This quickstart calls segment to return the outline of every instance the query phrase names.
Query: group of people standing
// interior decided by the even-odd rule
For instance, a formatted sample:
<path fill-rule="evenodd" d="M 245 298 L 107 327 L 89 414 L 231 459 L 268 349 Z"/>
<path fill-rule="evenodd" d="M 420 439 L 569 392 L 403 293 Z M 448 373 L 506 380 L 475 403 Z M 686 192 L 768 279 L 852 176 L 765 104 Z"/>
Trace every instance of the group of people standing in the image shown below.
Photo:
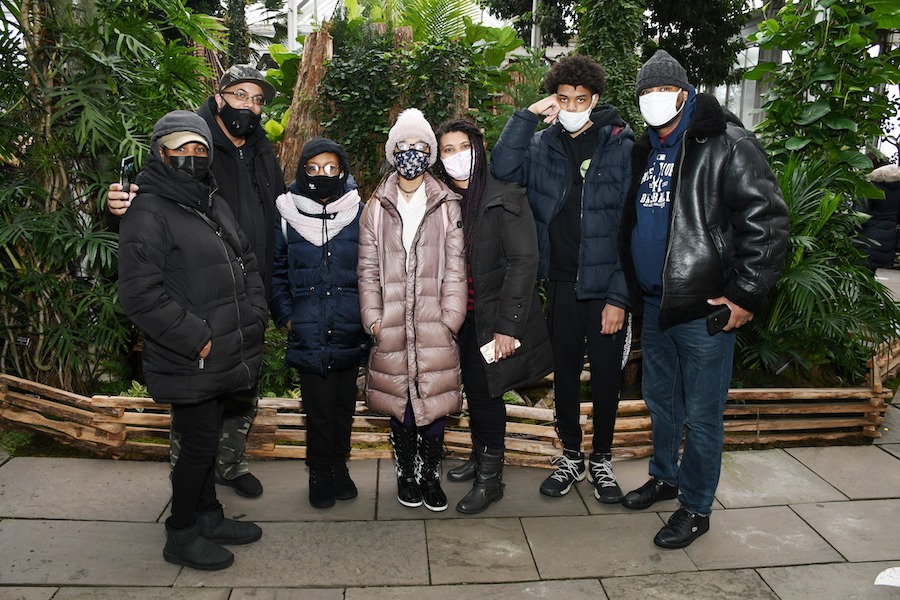
<path fill-rule="evenodd" d="M 478 514 L 502 498 L 506 416 L 502 394 L 554 373 L 554 418 L 563 451 L 539 492 L 559 498 L 587 476 L 598 501 L 640 510 L 677 496 L 682 506 L 653 539 L 662 548 L 682 548 L 707 531 L 721 461 L 724 407 L 731 371 L 735 331 L 761 309 L 782 265 L 787 243 L 787 211 L 761 145 L 713 97 L 696 93 L 680 63 L 660 50 L 640 69 L 636 93 L 648 130 L 638 142 L 614 106 L 599 103 L 606 85 L 602 67 L 586 55 L 562 58 L 549 70 L 544 83 L 549 96 L 512 115 L 489 159 L 482 132 L 472 121 L 454 118 L 433 129 L 418 109 L 401 111 L 388 135 L 384 155 L 390 169 L 366 204 L 358 194 L 345 148 L 323 137 L 306 143 L 288 189 L 258 119 L 275 92 L 256 69 L 239 65 L 227 70 L 216 92 L 196 114 L 176 110 L 156 123 L 146 167 L 129 191 L 110 185 L 107 217 L 120 230 L 120 298 L 125 311 L 145 335 L 144 366 L 153 399 L 172 404 L 173 499 L 164 558 L 197 569 L 225 569 L 234 557 L 223 545 L 256 542 L 263 532 L 254 524 L 225 518 L 214 483 L 229 485 L 246 497 L 260 496 L 263 486 L 247 469 L 243 450 L 258 395 L 257 380 L 268 308 L 276 325 L 288 330 L 287 364 L 298 371 L 306 418 L 310 505 L 325 509 L 359 494 L 347 468 L 359 366 L 366 365 L 365 399 L 370 409 L 389 416 L 399 503 L 441 512 L 449 507 L 441 482 L 445 416 L 461 411 L 464 391 L 471 422 L 472 458 L 446 475 L 449 480 L 473 482 L 455 509 L 464 514 Z M 642 315 L 643 395 L 651 411 L 654 451 L 648 483 L 624 495 L 613 472 L 611 452 L 622 372 L 631 347 L 634 317 Z M 586 353 L 590 364 L 594 436 L 586 449 L 580 424 L 580 379 Z M 725 305 L 731 310 L 720 333 L 707 328 L 707 315 Z M 546 281 L 546 317 L 536 285 Z M 535 133 L 541 118 L 551 125 Z"/>

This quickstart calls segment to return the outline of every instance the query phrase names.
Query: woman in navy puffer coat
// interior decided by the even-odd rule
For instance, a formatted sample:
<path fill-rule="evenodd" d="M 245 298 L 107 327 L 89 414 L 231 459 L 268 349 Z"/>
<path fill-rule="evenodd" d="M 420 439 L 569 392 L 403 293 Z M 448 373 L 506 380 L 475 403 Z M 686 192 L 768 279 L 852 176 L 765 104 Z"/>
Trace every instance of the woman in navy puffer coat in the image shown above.
<path fill-rule="evenodd" d="M 357 395 L 356 381 L 359 367 L 367 355 L 369 340 L 361 325 L 357 279 L 357 263 L 359 239 L 359 220 L 364 206 L 349 175 L 349 162 L 343 149 L 332 140 L 315 138 L 305 145 L 300 157 L 295 180 L 287 192 L 276 199 L 275 252 L 270 308 L 277 327 L 288 326 L 287 364 L 298 370 L 304 410 L 307 416 L 307 464 L 309 468 L 309 501 L 312 506 L 323 509 L 333 506 L 336 499 L 350 499 L 358 494 L 346 465 Z"/>

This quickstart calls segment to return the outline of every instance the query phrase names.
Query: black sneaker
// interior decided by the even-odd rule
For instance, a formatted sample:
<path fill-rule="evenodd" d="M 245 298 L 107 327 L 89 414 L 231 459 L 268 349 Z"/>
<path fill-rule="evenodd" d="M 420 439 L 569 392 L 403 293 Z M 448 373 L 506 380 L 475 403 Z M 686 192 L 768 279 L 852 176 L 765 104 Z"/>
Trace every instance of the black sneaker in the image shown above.
<path fill-rule="evenodd" d="M 551 463 L 557 465 L 556 470 L 544 480 L 540 487 L 540 492 L 545 495 L 553 497 L 561 497 L 568 493 L 574 483 L 584 480 L 586 473 L 583 453 L 575 451 L 565 450 L 563 455 L 552 457 Z"/>
<path fill-rule="evenodd" d="M 238 495 L 249 498 L 255 498 L 261 496 L 263 492 L 263 487 L 261 483 L 255 476 L 250 473 L 246 473 L 233 479 L 224 479 L 216 474 L 215 480 L 216 484 L 232 487 Z"/>
<path fill-rule="evenodd" d="M 611 462 L 611 453 L 592 453 L 589 459 L 587 474 L 587 479 L 595 485 L 594 495 L 596 499 L 602 503 L 613 504 L 620 503 L 623 498 L 622 490 L 618 484 L 612 469 Z"/>
<path fill-rule="evenodd" d="M 683 508 L 679 508 L 669 519 L 667 525 L 662 528 L 654 538 L 654 542 L 657 546 L 668 549 L 684 548 L 709 530 L 710 517 L 688 512 Z"/>
<path fill-rule="evenodd" d="M 678 488 L 667 483 L 655 477 L 651 477 L 644 485 L 626 494 L 622 501 L 622 505 L 629 509 L 640 510 L 648 508 L 658 501 L 674 499 L 678 496 Z"/>

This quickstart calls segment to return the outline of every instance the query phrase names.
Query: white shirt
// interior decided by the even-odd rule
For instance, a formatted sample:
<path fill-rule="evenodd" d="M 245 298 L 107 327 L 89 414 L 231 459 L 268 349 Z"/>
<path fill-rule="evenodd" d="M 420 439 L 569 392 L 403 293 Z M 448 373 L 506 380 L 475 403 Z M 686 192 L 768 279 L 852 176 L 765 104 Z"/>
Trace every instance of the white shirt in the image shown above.
<path fill-rule="evenodd" d="M 410 199 L 407 201 L 402 193 L 398 188 L 397 195 L 397 209 L 403 225 L 402 240 L 406 253 L 406 266 L 407 272 L 409 267 L 409 260 L 412 243 L 414 239 L 425 213 L 427 201 L 424 182 L 422 183 Z"/>

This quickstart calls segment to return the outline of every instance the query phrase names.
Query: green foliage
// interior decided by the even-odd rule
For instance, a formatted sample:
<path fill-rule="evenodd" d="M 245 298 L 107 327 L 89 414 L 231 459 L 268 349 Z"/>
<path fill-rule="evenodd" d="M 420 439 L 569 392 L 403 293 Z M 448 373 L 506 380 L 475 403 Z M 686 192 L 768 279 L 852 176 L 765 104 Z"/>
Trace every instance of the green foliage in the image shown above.
<path fill-rule="evenodd" d="M 750 16 L 746 10 L 747 0 L 693 0 L 689 2 L 672 2 L 668 0 L 646 0 L 646 7 L 652 16 L 644 23 L 642 36 L 642 55 L 645 61 L 659 48 L 663 48 L 678 60 L 687 71 L 690 83 L 697 85 L 717 85 L 739 81 L 741 73 L 734 70 L 735 57 L 746 46 L 740 32 Z"/>
<path fill-rule="evenodd" d="M 0 371 L 88 394 L 108 366 L 128 350 L 131 331 L 118 304 L 114 280 L 117 237 L 106 230 L 98 213 L 107 183 L 118 179 L 118 159 L 130 153 L 139 157 L 145 152 L 153 123 L 171 108 L 197 106 L 206 95 L 197 79 L 209 72 L 191 49 L 171 40 L 188 39 L 215 49 L 218 26 L 206 16 L 190 14 L 179 0 L 101 0 L 89 3 L 18 2 L 1 0 L 3 9 L 0 25 L 7 37 L 18 43 L 0 43 L 4 77 L 13 84 L 0 91 L 0 106 L 6 126 L 0 130 L 0 215 Z"/>
<path fill-rule="evenodd" d="M 509 91 L 509 96 L 500 98 L 493 105 L 490 111 L 481 112 L 476 115 L 478 123 L 484 130 L 485 141 L 489 150 L 493 148 L 500 136 L 509 118 L 517 108 L 526 108 L 538 100 L 546 96 L 546 92 L 543 87 L 543 82 L 549 66 L 542 49 L 533 49 L 527 55 L 511 60 L 506 70 L 513 82 L 506 87 Z M 544 126 L 542 121 L 538 126 Z"/>
<path fill-rule="evenodd" d="M 456 37 L 464 34 L 465 30 L 464 18 L 470 20 L 478 14 L 478 7 L 470 0 L 404 0 L 401 24 L 412 26 L 413 30 L 413 40 L 418 41 Z"/>
<path fill-rule="evenodd" d="M 358 27 L 346 20 L 337 20 L 334 25 L 335 37 L 344 41 L 335 47 L 335 55 L 328 65 L 320 89 L 323 134 L 335 140 L 347 149 L 353 163 L 353 172 L 364 198 L 373 191 L 379 179 L 384 158 L 384 144 L 394 116 L 399 108 L 415 107 L 421 109 L 433 126 L 464 112 L 467 104 L 480 114 L 490 113 L 500 91 L 508 86 L 511 77 L 500 68 L 508 53 L 520 44 L 510 28 L 496 29 L 476 24 L 467 18 L 463 20 L 465 35 L 460 38 L 419 40 L 394 49 L 391 32 L 379 36 L 369 27 Z"/>
<path fill-rule="evenodd" d="M 542 0 L 538 5 L 537 20 L 541 33 L 542 46 L 557 45 L 566 46 L 576 32 L 572 25 L 576 22 L 576 0 Z M 533 6 L 532 0 L 483 0 L 479 3 L 490 10 L 492 14 L 503 20 L 511 21 L 520 38 L 526 43 L 530 43 L 534 19 Z M 581 29 L 582 36 L 585 31 Z"/>
<path fill-rule="evenodd" d="M 260 386 L 261 394 L 265 397 L 298 397 L 296 390 L 300 387 L 296 371 L 286 365 L 287 336 L 285 331 L 278 329 L 270 322 L 265 334 L 264 351 L 260 374 Z"/>
<path fill-rule="evenodd" d="M 900 309 L 884 286 L 875 280 L 872 273 L 864 267 L 860 226 L 866 217 L 855 211 L 845 197 L 833 190 L 846 186 L 844 172 L 833 171 L 823 158 L 808 159 L 793 155 L 788 161 L 776 165 L 780 186 L 790 211 L 790 243 L 783 274 L 771 292 L 769 309 L 739 330 L 737 355 L 743 367 L 774 367 L 789 358 L 806 371 L 825 365 L 831 365 L 850 382 L 857 382 L 863 377 L 867 359 L 871 357 L 875 346 L 896 338 L 900 327 Z"/>
<path fill-rule="evenodd" d="M 0 447 L 8 454 L 12 457 L 27 455 L 27 450 L 32 443 L 33 434 L 27 432 L 14 430 L 0 432 Z"/>
<path fill-rule="evenodd" d="M 643 120 L 637 107 L 635 89 L 637 73 L 641 65 L 635 51 L 639 43 L 639 36 L 644 19 L 645 0 L 580 0 L 577 11 L 580 34 L 578 45 L 579 52 L 593 56 L 604 68 L 607 74 L 607 89 L 601 100 L 617 107 L 621 115 L 631 126 L 637 135 L 641 129 Z"/>
<path fill-rule="evenodd" d="M 149 398 L 150 396 L 147 386 L 137 381 L 132 380 L 129 389 L 121 390 L 118 395 L 120 396 L 143 398 Z"/>
<path fill-rule="evenodd" d="M 864 153 L 882 133 L 885 122 L 900 110 L 900 102 L 888 98 L 884 91 L 884 85 L 900 83 L 900 49 L 884 43 L 886 31 L 900 24 L 900 4 L 881 0 L 860 0 L 853 2 L 838 2 L 834 0 L 805 0 L 783 6 L 776 18 L 764 19 L 754 39 L 764 49 L 779 48 L 789 52 L 791 60 L 782 64 L 764 61 L 744 75 L 749 79 L 764 79 L 772 84 L 763 109 L 765 117 L 757 129 L 775 159 L 783 160 L 797 152 L 823 159 L 832 171 L 849 171 L 853 176 L 843 181 L 835 181 L 835 191 L 853 198 L 871 197 L 879 194 L 864 179 L 863 174 L 873 166 Z"/>
<path fill-rule="evenodd" d="M 249 27 L 246 20 L 245 9 L 246 5 L 245 0 L 226 0 L 227 8 L 224 21 L 227 31 L 227 48 L 226 67 L 237 64 L 247 64 L 250 60 L 251 56 Z"/>

